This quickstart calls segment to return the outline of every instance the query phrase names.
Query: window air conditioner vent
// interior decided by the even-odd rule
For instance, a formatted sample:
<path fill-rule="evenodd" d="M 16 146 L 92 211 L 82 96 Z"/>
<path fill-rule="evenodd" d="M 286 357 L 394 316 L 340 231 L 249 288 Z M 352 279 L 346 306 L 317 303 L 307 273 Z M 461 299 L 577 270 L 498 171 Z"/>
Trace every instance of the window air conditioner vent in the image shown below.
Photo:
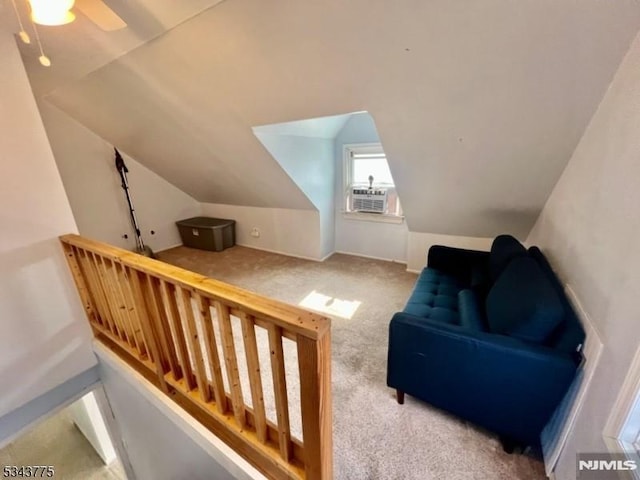
<path fill-rule="evenodd" d="M 383 189 L 369 189 L 359 187 L 361 188 L 352 188 L 351 197 L 351 210 L 357 212 L 380 213 L 385 213 L 387 206 L 387 190 Z"/>

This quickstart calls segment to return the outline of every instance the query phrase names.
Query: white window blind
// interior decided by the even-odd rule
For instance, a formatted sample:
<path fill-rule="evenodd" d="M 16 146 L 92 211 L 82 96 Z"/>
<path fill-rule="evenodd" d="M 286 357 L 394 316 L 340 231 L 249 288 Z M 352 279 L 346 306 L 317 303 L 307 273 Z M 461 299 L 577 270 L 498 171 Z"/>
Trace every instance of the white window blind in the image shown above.
<path fill-rule="evenodd" d="M 350 150 L 351 162 L 351 185 L 369 185 L 369 177 L 373 176 L 373 186 L 393 186 L 394 184 L 387 161 L 386 156 L 383 152 L 361 152 Z"/>

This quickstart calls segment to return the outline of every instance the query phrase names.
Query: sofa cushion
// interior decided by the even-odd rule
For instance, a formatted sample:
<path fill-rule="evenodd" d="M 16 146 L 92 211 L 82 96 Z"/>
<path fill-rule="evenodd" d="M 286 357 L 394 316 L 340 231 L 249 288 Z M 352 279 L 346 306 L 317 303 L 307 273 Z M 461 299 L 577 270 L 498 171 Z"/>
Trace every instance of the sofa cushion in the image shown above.
<path fill-rule="evenodd" d="M 460 325 L 474 331 L 486 331 L 485 322 L 483 318 L 483 313 L 476 292 L 470 289 L 463 289 L 458 294 L 458 306 Z"/>
<path fill-rule="evenodd" d="M 543 253 L 538 247 L 534 246 L 529 248 L 529 256 L 536 261 L 551 283 L 559 297 L 564 308 L 564 317 L 561 323 L 548 338 L 547 345 L 565 353 L 573 353 L 580 349 L 585 339 L 585 332 L 574 310 L 565 293 L 562 285 Z"/>
<path fill-rule="evenodd" d="M 517 239 L 510 235 L 497 235 L 492 244 L 489 259 L 489 273 L 492 282 L 495 282 L 499 276 L 509 263 L 513 259 L 527 254 L 527 250 Z"/>
<path fill-rule="evenodd" d="M 458 293 L 461 288 L 456 279 L 438 270 L 431 268 L 425 268 L 420 275 L 414 287 L 414 289 L 403 311 L 410 314 L 443 322 L 457 324 L 459 319 L 458 310 Z"/>
<path fill-rule="evenodd" d="M 538 343 L 544 342 L 547 337 L 562 320 L 564 312 L 561 302 L 553 287 L 535 260 L 529 257 L 515 258 L 505 269 L 489 292 L 486 302 L 486 314 L 490 332 L 508 335 L 523 340 Z"/>

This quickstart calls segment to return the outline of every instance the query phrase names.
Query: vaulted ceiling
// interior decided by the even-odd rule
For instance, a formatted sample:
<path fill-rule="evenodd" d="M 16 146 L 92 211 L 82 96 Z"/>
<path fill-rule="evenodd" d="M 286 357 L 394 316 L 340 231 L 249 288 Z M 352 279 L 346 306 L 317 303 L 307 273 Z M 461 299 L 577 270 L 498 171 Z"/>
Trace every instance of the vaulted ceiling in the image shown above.
<path fill-rule="evenodd" d="M 251 132 L 253 126 L 367 110 L 375 119 L 411 230 L 447 234 L 489 236 L 505 231 L 526 235 L 563 169 L 640 25 L 640 4 L 634 0 L 603 2 L 599 0 L 485 0 L 474 2 L 407 0 L 296 1 L 292 0 L 227 0 L 210 9 L 217 1 L 146 2 L 118 0 L 109 2 L 131 25 L 115 35 L 98 32 L 84 20 L 42 35 L 55 63 L 48 71 L 36 64 L 36 56 L 23 46 L 23 54 L 35 92 L 200 201 L 287 208 L 313 208 L 310 202 Z"/>

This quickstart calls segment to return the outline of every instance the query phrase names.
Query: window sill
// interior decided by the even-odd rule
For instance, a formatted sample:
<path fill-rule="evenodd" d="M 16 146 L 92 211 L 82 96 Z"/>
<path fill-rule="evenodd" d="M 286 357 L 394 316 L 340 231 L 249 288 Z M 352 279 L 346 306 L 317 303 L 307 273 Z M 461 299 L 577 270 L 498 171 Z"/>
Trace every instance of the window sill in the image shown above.
<path fill-rule="evenodd" d="M 342 214 L 345 219 L 352 220 L 374 222 L 380 223 L 401 224 L 404 222 L 404 216 L 385 214 L 368 213 L 360 212 L 349 212 L 343 211 Z"/>

